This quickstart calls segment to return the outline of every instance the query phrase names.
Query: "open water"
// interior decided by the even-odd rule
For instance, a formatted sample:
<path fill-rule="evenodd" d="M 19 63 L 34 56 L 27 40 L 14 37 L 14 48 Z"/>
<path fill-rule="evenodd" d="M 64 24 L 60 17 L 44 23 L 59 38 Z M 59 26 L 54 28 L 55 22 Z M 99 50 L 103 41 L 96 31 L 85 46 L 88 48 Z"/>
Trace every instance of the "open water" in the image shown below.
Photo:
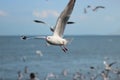
<path fill-rule="evenodd" d="M 69 50 L 67 53 L 64 53 L 61 49 L 60 47 L 52 46 L 46 46 L 46 41 L 42 40 L 37 40 L 33 39 L 24 41 L 25 40 L 21 40 L 19 36 L 0 36 L 0 80 L 17 80 L 18 78 L 18 71 L 22 71 L 20 72 L 24 75 L 23 76 L 22 80 L 28 80 L 29 78 L 29 74 L 32 72 L 36 73 L 37 77 L 41 80 L 44 80 L 48 73 L 53 73 L 58 76 L 56 77 L 58 78 L 51 78 L 48 80 L 73 80 L 74 74 L 77 72 L 82 73 L 80 74 L 84 75 L 84 80 L 90 80 L 91 75 L 95 75 L 99 74 L 104 70 L 105 66 L 103 63 L 103 62 L 107 57 L 107 62 L 110 63 L 115 61 L 118 62 L 111 67 L 115 70 L 119 70 L 120 72 L 120 36 L 66 36 L 66 38 L 73 38 L 73 41 L 68 45 L 67 46 Z M 109 80 L 120 80 L 120 76 L 118 74 L 110 72 L 109 76 Z M 68 72 L 68 75 L 66 76 L 62 75 L 62 72 L 65 68 Z M 95 80 L 103 80 L 102 76 L 101 75 Z M 90 67 L 94 67 L 97 69 L 93 71 L 91 71 Z M 26 74 L 24 71 L 25 67 L 27 67 L 28 71 Z M 36 52 L 39 53 L 41 52 L 41 55 L 36 54 Z"/>

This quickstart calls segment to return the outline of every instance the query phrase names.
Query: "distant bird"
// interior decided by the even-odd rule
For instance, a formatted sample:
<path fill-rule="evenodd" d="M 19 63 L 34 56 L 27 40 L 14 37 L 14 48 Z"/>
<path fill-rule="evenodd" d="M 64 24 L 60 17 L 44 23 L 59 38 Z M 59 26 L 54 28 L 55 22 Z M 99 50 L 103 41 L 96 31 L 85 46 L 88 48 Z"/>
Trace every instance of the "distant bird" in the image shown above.
<path fill-rule="evenodd" d="M 36 54 L 40 56 L 40 57 L 44 55 L 43 54 L 40 50 L 36 50 Z"/>
<path fill-rule="evenodd" d="M 113 62 L 109 64 L 105 61 L 103 62 L 105 66 L 105 70 L 108 71 L 112 70 L 111 66 L 117 62 Z"/>
<path fill-rule="evenodd" d="M 23 75 L 21 71 L 18 71 L 18 80 L 22 80 L 23 79 Z"/>
<path fill-rule="evenodd" d="M 81 77 L 81 73 L 77 72 L 73 75 L 73 80 L 79 80 Z"/>
<path fill-rule="evenodd" d="M 91 75 L 90 80 L 96 80 L 100 74 L 96 74 L 98 75 L 92 76 Z"/>
<path fill-rule="evenodd" d="M 27 58 L 28 57 L 24 56 L 20 59 L 24 60 L 22 61 L 25 62 Z"/>
<path fill-rule="evenodd" d="M 89 6 L 88 4 L 87 8 L 91 8 L 90 4 Z"/>
<path fill-rule="evenodd" d="M 112 71 L 113 73 L 112 65 L 116 63 L 117 62 L 113 62 L 109 64 L 105 61 L 103 61 L 103 62 L 105 66 L 105 70 L 100 74 L 103 76 L 104 80 L 109 80 L 109 77 L 108 76 L 110 71 Z"/>
<path fill-rule="evenodd" d="M 86 8 L 84 8 L 84 12 L 86 15 L 87 11 Z"/>
<path fill-rule="evenodd" d="M 28 66 L 25 66 L 24 70 L 24 74 L 25 72 L 27 75 L 28 71 Z"/>
<path fill-rule="evenodd" d="M 103 80 L 109 80 L 109 78 L 107 72 L 106 74 L 104 70 L 103 72 L 102 70 L 101 75 L 103 78 Z"/>
<path fill-rule="evenodd" d="M 21 40 L 25 40 L 29 38 L 26 36 L 21 36 Z"/>
<path fill-rule="evenodd" d="M 65 77 L 66 76 L 68 75 L 68 70 L 66 69 L 64 69 L 62 73 Z"/>
<path fill-rule="evenodd" d="M 51 78 L 52 76 L 52 78 L 56 76 L 55 75 L 54 73 L 50 73 L 46 76 Z"/>
<path fill-rule="evenodd" d="M 98 10 L 100 8 L 104 9 L 106 7 L 102 6 L 97 6 L 92 10 L 94 11 Z"/>
<path fill-rule="evenodd" d="M 91 66 L 90 69 L 95 69 L 95 67 Z"/>
<path fill-rule="evenodd" d="M 91 71 L 87 73 L 90 75 L 90 80 L 96 80 L 100 74 L 96 73 L 95 72 L 96 71 L 98 70 L 93 66 L 90 67 Z M 94 74 L 92 73 L 94 72 Z"/>
<path fill-rule="evenodd" d="M 52 36 L 50 36 L 44 37 L 46 36 L 39 38 L 41 37 L 37 38 L 39 37 L 35 37 L 33 38 L 41 39 L 45 39 L 47 43 L 53 45 L 60 46 L 60 47 L 65 53 L 69 50 L 66 48 L 66 46 L 69 42 L 67 39 L 63 38 L 63 34 L 67 23 L 73 10 L 76 0 L 70 0 L 68 4 L 64 10 L 63 11 L 58 18 L 58 19 L 55 26 L 54 31 Z M 26 38 L 24 35 L 23 38 Z"/>
<path fill-rule="evenodd" d="M 73 76 L 73 80 L 85 80 L 85 76 L 79 72 L 76 72 Z"/>
<path fill-rule="evenodd" d="M 49 80 L 49 79 L 53 78 L 57 79 L 58 77 L 58 76 L 51 72 L 50 74 L 49 72 L 45 78 L 45 80 Z"/>

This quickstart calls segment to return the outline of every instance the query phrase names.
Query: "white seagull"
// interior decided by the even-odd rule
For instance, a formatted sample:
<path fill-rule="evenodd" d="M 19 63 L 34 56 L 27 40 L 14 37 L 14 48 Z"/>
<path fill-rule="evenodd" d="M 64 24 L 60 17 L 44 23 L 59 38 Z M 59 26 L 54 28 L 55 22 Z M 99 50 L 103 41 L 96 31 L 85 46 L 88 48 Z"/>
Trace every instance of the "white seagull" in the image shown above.
<path fill-rule="evenodd" d="M 66 53 L 66 51 L 68 51 L 68 49 L 66 47 L 66 46 L 69 41 L 69 40 L 63 38 L 63 34 L 65 29 L 65 27 L 69 19 L 74 7 L 76 0 L 70 0 L 68 4 L 58 18 L 56 24 L 54 28 L 55 28 L 53 34 L 53 35 L 45 37 L 31 37 L 32 38 L 41 39 L 42 38 L 46 39 L 46 42 L 52 45 L 60 46 L 62 50 Z M 24 36 L 20 37 L 24 40 L 29 39 L 31 38 L 29 37 Z"/>
<path fill-rule="evenodd" d="M 108 71 L 112 70 L 112 66 L 111 68 L 112 65 L 117 63 L 118 62 L 113 62 L 109 64 L 105 61 L 103 61 L 103 62 L 105 66 L 105 70 Z"/>

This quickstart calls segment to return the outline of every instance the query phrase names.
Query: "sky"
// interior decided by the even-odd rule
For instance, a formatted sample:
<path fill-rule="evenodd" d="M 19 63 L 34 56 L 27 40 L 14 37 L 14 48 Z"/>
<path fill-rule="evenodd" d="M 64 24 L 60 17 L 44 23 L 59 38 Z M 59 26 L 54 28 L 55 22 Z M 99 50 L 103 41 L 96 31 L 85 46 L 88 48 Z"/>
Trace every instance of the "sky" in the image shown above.
<path fill-rule="evenodd" d="M 52 35 L 52 33 L 46 25 L 36 23 L 32 20 L 41 20 L 46 22 L 51 26 L 55 26 L 57 18 L 66 6 L 69 1 L 70 0 L 0 0 L 0 35 Z M 73 21 L 77 23 L 74 24 L 71 24 L 67 25 L 64 34 L 67 35 L 120 35 L 120 14 L 120 0 L 76 0 L 76 2 L 74 8 L 74 9 L 70 18 L 69 21 Z M 96 10 L 98 11 L 93 11 L 91 10 L 97 6 L 103 6 L 106 8 L 102 9 L 103 8 Z M 84 8 L 86 8 L 87 12 L 88 13 L 84 13 Z M 92 8 L 87 8 L 88 5 L 92 6 L 90 7 Z"/>

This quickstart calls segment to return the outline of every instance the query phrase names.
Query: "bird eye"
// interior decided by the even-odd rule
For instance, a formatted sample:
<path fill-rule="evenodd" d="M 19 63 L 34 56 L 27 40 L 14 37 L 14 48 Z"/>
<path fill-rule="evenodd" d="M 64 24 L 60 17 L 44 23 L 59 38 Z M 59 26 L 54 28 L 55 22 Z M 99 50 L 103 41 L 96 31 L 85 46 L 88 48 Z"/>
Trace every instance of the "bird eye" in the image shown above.
<path fill-rule="evenodd" d="M 47 37 L 47 39 L 50 39 L 50 37 Z"/>

